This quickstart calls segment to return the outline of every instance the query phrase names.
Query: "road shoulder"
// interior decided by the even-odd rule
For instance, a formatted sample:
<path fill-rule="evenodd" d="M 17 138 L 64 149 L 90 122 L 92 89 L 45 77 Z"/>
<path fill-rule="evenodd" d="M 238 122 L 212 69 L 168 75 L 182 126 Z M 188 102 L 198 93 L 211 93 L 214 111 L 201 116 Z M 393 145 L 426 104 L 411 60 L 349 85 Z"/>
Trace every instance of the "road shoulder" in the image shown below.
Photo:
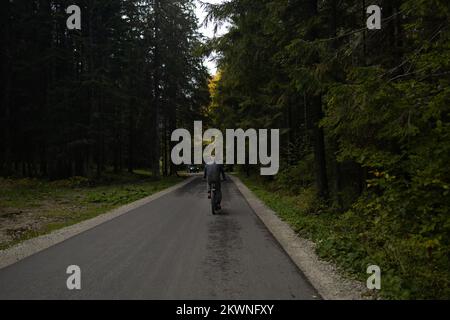
<path fill-rule="evenodd" d="M 196 177 L 191 177 L 176 185 L 129 204 L 123 206 L 85 221 L 55 231 L 48 234 L 44 235 L 24 241 L 10 248 L 0 251 L 0 269 L 4 268 L 32 255 L 37 253 L 86 231 L 106 222 L 123 215 L 137 208 L 147 204 L 169 193 L 181 188 L 192 181 Z"/>
<path fill-rule="evenodd" d="M 244 185 L 240 179 L 234 176 L 230 176 L 243 196 L 255 213 L 264 224 L 297 266 L 304 274 L 319 293 L 326 300 L 355 300 L 368 299 L 369 295 L 363 283 L 344 277 L 340 273 L 335 265 L 319 258 L 315 252 L 315 245 L 312 241 L 299 237 L 286 222 L 282 221 L 273 210 L 269 208 L 259 199 Z"/>

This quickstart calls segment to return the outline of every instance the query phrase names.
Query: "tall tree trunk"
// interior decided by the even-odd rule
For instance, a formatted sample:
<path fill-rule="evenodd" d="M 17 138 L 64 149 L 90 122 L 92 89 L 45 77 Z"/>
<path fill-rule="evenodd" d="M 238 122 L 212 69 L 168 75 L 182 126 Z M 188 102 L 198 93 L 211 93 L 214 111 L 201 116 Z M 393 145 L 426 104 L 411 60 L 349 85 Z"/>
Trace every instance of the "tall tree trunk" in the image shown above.
<path fill-rule="evenodd" d="M 152 169 L 153 177 L 158 178 L 160 177 L 160 120 L 159 116 L 160 82 L 160 61 L 159 50 L 160 16 L 160 0 L 154 0 L 154 39 L 155 43 L 154 54 L 154 78 L 153 82 L 154 87 L 153 94 L 153 123 L 152 127 L 154 131 L 153 136 L 153 153 Z"/>
<path fill-rule="evenodd" d="M 3 50 L 4 54 L 1 56 L 3 64 L 2 66 L 3 82 L 3 89 L 2 104 L 4 109 L 3 130 L 4 141 L 3 144 L 3 166 L 2 170 L 5 175 L 11 175 L 11 130 L 10 124 L 11 124 L 10 96 L 11 92 L 11 16 L 10 18 L 11 11 L 10 9 L 11 5 L 10 1 L 2 1 L 2 14 L 1 12 L 2 20 L 2 31 L 4 47 Z"/>
<path fill-rule="evenodd" d="M 314 93 L 314 95 L 311 99 L 312 119 L 313 131 L 314 150 L 316 173 L 316 182 L 318 189 L 319 196 L 325 199 L 329 199 L 328 179 L 327 172 L 326 159 L 325 144 L 324 131 L 322 127 L 320 127 L 320 122 L 323 117 L 322 104 L 322 97 L 320 93 Z M 311 19 L 318 15 L 318 0 L 309 0 L 307 3 L 307 11 Z M 308 40 L 316 40 L 319 36 L 318 27 L 313 24 L 307 36 Z"/>
<path fill-rule="evenodd" d="M 134 104 L 134 98 L 132 98 L 131 97 L 129 106 L 128 137 L 128 172 L 131 173 L 134 171 L 134 140 L 135 136 L 134 129 L 135 124 L 134 123 L 134 111 L 135 113 Z"/>
<path fill-rule="evenodd" d="M 341 193 L 342 185 L 342 179 L 341 166 L 339 162 L 336 157 L 339 150 L 339 146 L 337 141 L 335 137 L 331 137 L 330 142 L 332 153 L 332 164 L 334 175 L 334 190 L 337 204 L 340 210 L 343 208 L 343 202 Z M 337 5 L 339 0 L 332 0 L 332 13 L 330 27 L 331 25 L 330 36 L 335 37 L 337 36 L 338 16 L 338 9 Z M 332 48 L 337 51 L 338 44 L 336 38 L 331 44 Z"/>
<path fill-rule="evenodd" d="M 329 194 L 328 181 L 326 159 L 325 144 L 324 131 L 322 127 L 320 127 L 319 123 L 323 116 L 322 109 L 322 100 L 321 96 L 313 97 L 312 106 L 314 113 L 313 133 L 314 147 L 315 162 L 316 172 L 316 181 L 318 189 L 319 195 L 321 197 L 324 199 L 329 199 Z"/>
<path fill-rule="evenodd" d="M 367 63 L 366 54 L 367 56 L 367 45 L 366 41 L 367 35 L 367 31 L 365 28 L 363 31 L 363 57 L 364 65 L 368 64 Z M 362 0 L 362 25 L 365 26 L 366 24 L 367 15 L 366 0 Z"/>
<path fill-rule="evenodd" d="M 167 137 L 168 129 L 167 124 L 167 120 L 166 118 L 162 121 L 164 121 L 162 140 L 163 140 L 163 176 L 166 177 L 168 176 L 168 141 Z"/>

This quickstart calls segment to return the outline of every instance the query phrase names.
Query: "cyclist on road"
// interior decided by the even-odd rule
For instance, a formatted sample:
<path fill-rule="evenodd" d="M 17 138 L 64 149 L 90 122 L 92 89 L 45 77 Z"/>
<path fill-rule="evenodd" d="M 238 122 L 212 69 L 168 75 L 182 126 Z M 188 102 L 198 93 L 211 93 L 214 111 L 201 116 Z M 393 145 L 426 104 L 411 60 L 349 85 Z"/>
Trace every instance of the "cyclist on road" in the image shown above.
<path fill-rule="evenodd" d="M 222 192 L 221 191 L 221 175 L 226 182 L 226 178 L 223 165 L 217 163 L 213 157 L 212 160 L 205 165 L 204 174 L 204 179 L 207 179 L 208 189 L 208 199 L 211 199 L 211 192 L 212 184 L 215 184 L 217 195 L 218 208 L 216 209 L 221 209 Z"/>

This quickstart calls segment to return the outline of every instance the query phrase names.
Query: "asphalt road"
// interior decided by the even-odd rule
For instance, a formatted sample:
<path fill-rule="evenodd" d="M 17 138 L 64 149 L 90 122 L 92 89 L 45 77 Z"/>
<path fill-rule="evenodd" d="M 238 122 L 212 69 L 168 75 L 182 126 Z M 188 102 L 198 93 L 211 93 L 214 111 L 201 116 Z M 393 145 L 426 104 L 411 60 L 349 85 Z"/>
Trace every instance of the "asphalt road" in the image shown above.
<path fill-rule="evenodd" d="M 231 180 L 223 184 L 223 212 L 217 216 L 211 215 L 204 182 L 199 177 L 185 186 L 141 207 L 0 270 L 0 299 L 250 299 L 315 299 L 319 296 L 251 209 Z M 81 269 L 81 290 L 68 290 L 66 284 L 68 276 L 65 271 L 69 265 L 78 265 Z"/>

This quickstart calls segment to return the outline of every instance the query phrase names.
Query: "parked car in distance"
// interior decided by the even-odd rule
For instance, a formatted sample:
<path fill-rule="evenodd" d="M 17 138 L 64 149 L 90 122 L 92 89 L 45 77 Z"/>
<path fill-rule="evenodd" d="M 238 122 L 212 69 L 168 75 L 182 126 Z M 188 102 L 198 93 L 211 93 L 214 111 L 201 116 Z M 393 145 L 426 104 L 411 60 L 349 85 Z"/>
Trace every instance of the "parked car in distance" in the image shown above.
<path fill-rule="evenodd" d="M 191 173 L 198 173 L 200 172 L 200 168 L 198 166 L 194 165 L 190 165 L 189 167 L 188 165 L 188 172 Z"/>

